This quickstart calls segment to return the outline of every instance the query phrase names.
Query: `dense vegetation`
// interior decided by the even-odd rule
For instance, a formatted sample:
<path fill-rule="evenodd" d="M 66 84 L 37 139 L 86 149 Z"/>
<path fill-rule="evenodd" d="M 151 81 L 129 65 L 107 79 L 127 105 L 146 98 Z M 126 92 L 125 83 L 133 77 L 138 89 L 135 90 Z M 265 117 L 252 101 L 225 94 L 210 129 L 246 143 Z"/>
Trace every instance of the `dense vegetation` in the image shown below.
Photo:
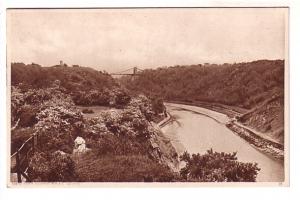
<path fill-rule="evenodd" d="M 238 174 L 237 179 L 229 179 L 227 175 L 221 174 L 227 178 L 219 179 L 210 179 L 212 171 L 207 170 L 207 163 L 199 162 L 194 167 L 186 153 L 181 160 L 187 162 L 184 173 L 175 173 L 172 169 L 178 165 L 178 155 L 168 139 L 164 136 L 153 122 L 157 117 L 165 112 L 162 99 L 153 96 L 149 98 L 143 95 L 129 95 L 127 91 L 122 88 L 107 74 L 87 68 L 77 67 L 63 67 L 57 66 L 45 68 L 35 64 L 29 65 L 14 63 L 12 67 L 11 108 L 12 137 L 11 153 L 15 152 L 25 140 L 35 133 L 39 134 L 37 151 L 30 155 L 28 171 L 27 172 L 32 181 L 53 182 L 63 182 L 80 181 L 84 182 L 145 181 L 195 181 L 193 173 L 188 171 L 195 168 L 204 172 L 206 176 L 196 177 L 198 181 L 255 181 L 255 175 L 258 169 L 249 164 L 243 164 L 236 161 L 235 155 L 230 157 L 223 153 L 219 155 L 215 153 L 210 155 L 210 162 L 220 163 L 220 159 L 226 163 L 217 166 L 219 170 L 225 170 L 230 168 L 233 175 L 241 170 L 247 170 L 246 174 Z M 87 118 L 75 105 L 107 105 L 111 109 L 103 111 L 96 117 Z M 87 108 L 84 112 L 91 112 Z M 191 155 L 194 158 L 200 155 Z M 247 178 L 250 173 L 252 178 Z"/>
<path fill-rule="evenodd" d="M 193 154 L 191 157 L 190 154 L 186 152 L 180 157 L 181 160 L 186 162 L 186 166 L 181 169 L 180 173 L 183 178 L 188 181 L 214 182 L 251 182 L 255 181 L 259 170 L 256 163 L 243 163 L 237 161 L 236 152 L 232 153 L 221 153 L 215 152 L 214 153 L 212 149 L 207 151 L 207 153 L 202 155 L 200 154 Z"/>
<path fill-rule="evenodd" d="M 145 172 L 145 180 L 161 181 L 171 180 L 174 175 L 167 164 L 176 161 L 176 153 L 173 146 L 164 144 L 158 139 L 161 135 L 160 131 L 152 125 L 151 121 L 155 113 L 152 109 L 151 101 L 143 96 L 132 98 L 128 104 L 122 109 L 115 109 L 102 112 L 98 117 L 92 118 L 84 118 L 82 113 L 76 107 L 71 97 L 67 94 L 63 93 L 64 89 L 59 85 L 59 81 L 55 81 L 51 87 L 42 89 L 30 89 L 27 91 L 22 90 L 16 86 L 12 86 L 12 111 L 13 115 L 12 120 L 14 127 L 12 131 L 12 153 L 29 137 L 35 133 L 39 134 L 38 144 L 39 143 L 38 151 L 34 153 L 30 159 L 28 171 L 29 177 L 34 181 L 130 181 L 145 181 L 140 175 Z M 86 146 L 81 153 L 77 153 L 74 142 L 77 137 L 83 138 L 85 142 Z M 135 170 L 124 173 L 120 171 L 117 161 L 125 167 L 128 162 Z M 123 174 L 123 178 L 114 178 L 115 174 L 111 173 L 101 176 L 99 175 L 106 170 L 113 171 L 117 173 Z M 32 111 L 26 114 L 20 114 L 25 109 Z M 135 160 L 135 163 L 141 161 L 139 165 L 132 165 L 132 160 Z M 105 166 L 100 165 L 96 162 L 104 162 Z M 93 179 L 88 178 L 91 174 Z M 169 177 L 168 179 L 162 177 Z"/>
<path fill-rule="evenodd" d="M 102 91 L 103 90 L 113 88 L 113 86 L 116 86 L 116 82 L 114 80 L 109 74 L 86 67 L 75 66 L 71 67 L 65 66 L 61 66 L 43 67 L 39 65 L 34 63 L 26 65 L 23 63 L 11 63 L 11 84 L 15 86 L 20 83 L 22 83 L 34 88 L 46 88 L 52 85 L 53 81 L 58 80 L 60 81 L 62 87 L 66 89 L 67 92 L 80 91 L 88 91 L 94 89 Z"/>
<path fill-rule="evenodd" d="M 240 122 L 257 130 L 264 133 L 275 141 L 283 144 L 284 138 L 284 60 L 260 60 L 246 63 L 224 64 L 220 65 L 212 64 L 180 66 L 144 70 L 134 79 L 129 81 L 126 77 L 121 80 L 124 85 L 133 93 L 143 93 L 150 96 L 159 96 L 165 101 L 171 101 L 197 104 L 222 105 L 241 111 L 246 115 L 239 118 Z"/>
<path fill-rule="evenodd" d="M 120 87 L 114 79 L 109 74 L 86 67 L 74 66 L 73 67 L 63 66 L 41 67 L 42 66 L 33 63 L 33 64 L 26 65 L 22 63 L 12 63 L 11 68 L 11 82 L 13 86 L 19 86 L 22 90 L 35 89 L 41 89 L 50 87 L 57 79 L 64 90 L 63 92 L 70 95 L 75 103 L 79 105 L 95 105 L 112 106 L 117 105 L 122 106 L 129 102 L 130 98 L 124 89 L 120 89 Z"/>
<path fill-rule="evenodd" d="M 132 81 L 122 80 L 131 91 L 142 92 L 151 96 L 158 95 L 164 98 L 164 100 L 175 100 L 191 102 L 192 101 L 198 101 L 213 102 L 238 106 L 246 108 L 251 108 L 262 102 L 273 95 L 283 95 L 284 83 L 284 61 L 280 60 L 271 61 L 267 60 L 262 60 L 246 63 L 227 64 L 217 65 L 213 64 L 184 66 L 178 66 L 163 68 L 145 70 Z"/>

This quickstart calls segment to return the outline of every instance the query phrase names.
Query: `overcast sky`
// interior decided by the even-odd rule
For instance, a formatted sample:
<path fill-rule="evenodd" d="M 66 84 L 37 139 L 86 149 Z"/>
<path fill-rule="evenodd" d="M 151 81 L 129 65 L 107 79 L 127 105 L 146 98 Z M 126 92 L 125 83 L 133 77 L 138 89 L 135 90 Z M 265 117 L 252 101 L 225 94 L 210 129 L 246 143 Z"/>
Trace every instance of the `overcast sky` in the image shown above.
<path fill-rule="evenodd" d="M 262 9 L 247 8 L 247 9 L 194 8 L 192 9 L 118 9 L 66 10 L 9 10 L 7 16 L 8 40 L 8 62 L 20 62 L 29 63 L 34 62 L 46 66 L 57 65 L 61 59 L 69 65 L 76 64 L 113 72 L 137 66 L 141 69 L 145 68 L 187 64 L 212 63 L 228 63 L 250 61 L 261 59 L 284 59 L 285 51 L 285 9 L 266 8 Z"/>

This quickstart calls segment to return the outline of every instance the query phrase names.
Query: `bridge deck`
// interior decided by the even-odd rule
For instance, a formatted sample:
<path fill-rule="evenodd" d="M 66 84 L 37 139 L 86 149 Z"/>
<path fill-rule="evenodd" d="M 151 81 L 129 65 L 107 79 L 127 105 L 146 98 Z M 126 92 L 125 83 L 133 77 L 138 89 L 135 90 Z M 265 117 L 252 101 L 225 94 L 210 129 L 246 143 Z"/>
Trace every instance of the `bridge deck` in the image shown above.
<path fill-rule="evenodd" d="M 119 73 L 121 74 L 117 73 L 112 73 L 109 75 L 132 75 L 130 76 L 142 75 L 140 74 L 123 74 Z"/>

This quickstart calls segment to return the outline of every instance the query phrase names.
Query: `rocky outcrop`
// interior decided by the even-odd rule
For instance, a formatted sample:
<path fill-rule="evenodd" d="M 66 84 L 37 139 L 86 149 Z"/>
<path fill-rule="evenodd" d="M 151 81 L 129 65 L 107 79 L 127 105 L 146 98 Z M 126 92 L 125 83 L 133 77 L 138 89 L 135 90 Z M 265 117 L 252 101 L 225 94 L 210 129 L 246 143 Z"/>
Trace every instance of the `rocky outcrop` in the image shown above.
<path fill-rule="evenodd" d="M 238 117 L 238 122 L 242 123 L 244 125 L 254 129 L 260 132 L 265 135 L 266 138 L 270 138 L 276 142 L 282 144 L 284 143 L 284 101 L 283 96 L 275 96 L 260 106 L 249 112 L 239 118 Z"/>
<path fill-rule="evenodd" d="M 284 159 L 284 147 L 282 144 L 271 141 L 262 137 L 250 130 L 245 127 L 240 125 L 233 121 L 230 122 L 226 124 L 226 126 L 235 133 L 251 144 L 253 146 L 260 151 L 261 151 L 277 159 L 282 160 Z"/>
<path fill-rule="evenodd" d="M 152 126 L 155 131 L 153 131 L 151 135 L 149 140 L 151 144 L 152 148 L 152 150 L 150 153 L 152 157 L 153 157 L 160 162 L 160 163 L 165 164 L 173 170 L 171 171 L 178 172 L 179 168 L 179 160 L 178 155 L 170 140 L 170 139 L 165 136 L 164 135 L 156 124 L 152 123 L 151 124 Z"/>

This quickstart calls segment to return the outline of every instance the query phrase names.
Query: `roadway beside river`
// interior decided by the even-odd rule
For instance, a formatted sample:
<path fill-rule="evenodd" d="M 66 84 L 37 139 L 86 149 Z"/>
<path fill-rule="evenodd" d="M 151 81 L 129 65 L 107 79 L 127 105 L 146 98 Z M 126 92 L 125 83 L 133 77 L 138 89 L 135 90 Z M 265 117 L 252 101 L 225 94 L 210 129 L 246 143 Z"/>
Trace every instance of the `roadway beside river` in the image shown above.
<path fill-rule="evenodd" d="M 225 126 L 233 120 L 225 114 L 199 107 L 188 105 L 169 103 L 165 103 L 167 109 L 170 114 L 170 118 L 164 124 L 161 128 L 165 136 L 170 139 L 179 156 L 185 151 L 192 153 L 204 153 L 211 148 L 215 151 L 222 152 L 237 152 L 238 161 L 245 162 L 258 163 L 258 167 L 261 169 L 257 178 L 257 181 L 269 181 L 280 182 L 284 181 L 284 163 L 280 160 L 275 158 L 258 148 L 248 140 L 247 140 L 238 133 Z"/>
<path fill-rule="evenodd" d="M 278 143 L 270 138 L 264 136 L 264 134 L 254 130 L 246 126 L 241 124 L 236 121 L 236 116 L 240 116 L 246 112 L 245 110 L 237 108 L 221 105 L 217 105 L 213 104 L 211 105 L 202 102 L 198 104 L 196 103 L 184 104 L 186 103 L 173 103 L 167 102 L 169 103 L 164 103 L 169 106 L 180 105 L 180 109 L 191 111 L 198 114 L 204 115 L 217 121 L 218 122 L 223 124 L 233 132 L 245 140 L 254 147 L 258 150 L 271 157 L 275 159 L 284 160 L 284 146 Z M 172 119 L 172 115 L 168 118 Z M 167 120 L 163 125 L 166 125 Z"/>

